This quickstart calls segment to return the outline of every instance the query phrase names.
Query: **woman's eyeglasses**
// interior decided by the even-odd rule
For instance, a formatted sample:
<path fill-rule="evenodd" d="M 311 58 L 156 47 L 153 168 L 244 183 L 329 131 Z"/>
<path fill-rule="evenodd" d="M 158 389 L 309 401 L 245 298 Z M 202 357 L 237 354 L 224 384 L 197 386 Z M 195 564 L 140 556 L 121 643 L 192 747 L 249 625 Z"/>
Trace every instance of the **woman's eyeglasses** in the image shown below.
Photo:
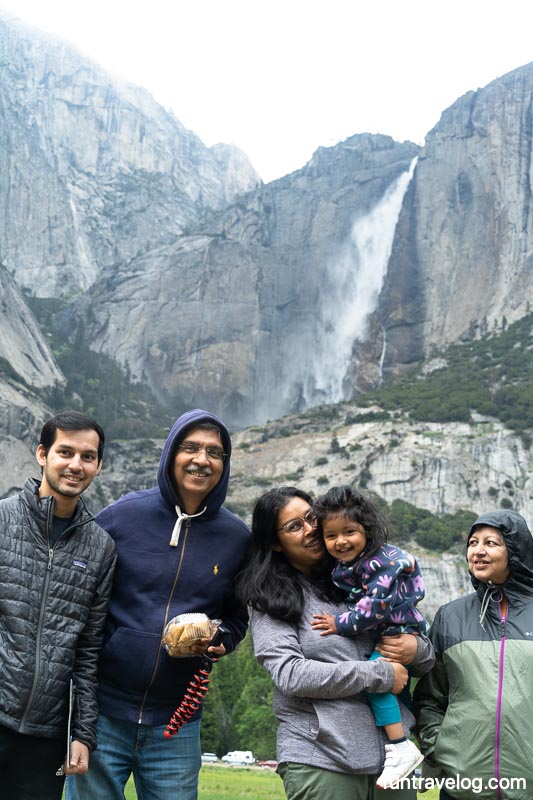
<path fill-rule="evenodd" d="M 289 534 L 297 534 L 302 532 L 305 528 L 305 524 L 306 524 L 313 528 L 317 527 L 317 514 L 310 509 L 304 516 L 290 520 L 278 529 L 278 533 L 282 531 Z"/>

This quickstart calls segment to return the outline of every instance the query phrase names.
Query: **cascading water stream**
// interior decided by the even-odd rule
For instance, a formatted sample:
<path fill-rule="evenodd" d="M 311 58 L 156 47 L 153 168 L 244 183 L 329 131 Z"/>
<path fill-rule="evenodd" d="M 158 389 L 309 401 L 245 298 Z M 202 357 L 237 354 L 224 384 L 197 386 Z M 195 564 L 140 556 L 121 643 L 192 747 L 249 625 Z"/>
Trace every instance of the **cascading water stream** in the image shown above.
<path fill-rule="evenodd" d="M 404 196 L 413 174 L 416 163 L 416 157 L 407 171 L 394 181 L 374 208 L 354 222 L 349 239 L 344 245 L 342 256 L 328 266 L 326 288 L 322 297 L 318 326 L 320 333 L 311 357 L 302 367 L 301 381 L 304 404 L 310 406 L 320 403 L 334 403 L 347 399 L 346 377 L 352 356 L 353 343 L 364 338 L 369 315 L 375 310 L 390 256 L 396 227 Z"/>

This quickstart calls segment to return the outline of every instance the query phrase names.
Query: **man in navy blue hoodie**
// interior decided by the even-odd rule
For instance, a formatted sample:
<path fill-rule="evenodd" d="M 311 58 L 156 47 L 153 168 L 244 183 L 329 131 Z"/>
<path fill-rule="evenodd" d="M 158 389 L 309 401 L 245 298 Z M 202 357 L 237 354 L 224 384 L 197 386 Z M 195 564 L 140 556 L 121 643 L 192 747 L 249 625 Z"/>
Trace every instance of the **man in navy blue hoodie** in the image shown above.
<path fill-rule="evenodd" d="M 128 494 L 101 511 L 95 519 L 115 540 L 118 557 L 104 643 L 99 665 L 97 749 L 92 756 L 90 772 L 68 782 L 68 800 L 120 800 L 129 776 L 133 773 L 138 795 L 150 800 L 196 800 L 200 765 L 200 710 L 172 739 L 164 739 L 164 730 L 199 665 L 199 658 L 170 658 L 161 642 L 164 627 L 174 615 L 191 612 L 202 612 L 212 619 L 220 619 L 227 632 L 221 645 L 213 650 L 215 655 L 231 652 L 246 633 L 248 612 L 234 597 L 233 584 L 247 549 L 249 534 L 246 524 L 222 506 L 226 496 L 230 470 L 231 440 L 224 423 L 214 415 L 198 409 L 184 413 L 173 425 L 161 455 L 157 487 Z"/>

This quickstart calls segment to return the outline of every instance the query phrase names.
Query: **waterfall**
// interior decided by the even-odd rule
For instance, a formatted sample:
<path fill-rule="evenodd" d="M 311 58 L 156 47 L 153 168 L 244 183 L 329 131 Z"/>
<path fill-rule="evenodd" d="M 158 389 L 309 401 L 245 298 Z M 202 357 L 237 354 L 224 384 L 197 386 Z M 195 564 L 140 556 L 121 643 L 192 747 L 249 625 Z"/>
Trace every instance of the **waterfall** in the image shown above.
<path fill-rule="evenodd" d="M 417 158 L 411 162 L 409 170 L 405 172 L 390 185 L 381 199 L 367 214 L 354 221 L 349 238 L 343 245 L 340 257 L 328 265 L 324 291 L 321 300 L 317 323 L 318 332 L 311 356 L 301 363 L 300 379 L 302 388 L 302 404 L 308 406 L 320 403 L 333 403 L 348 399 L 350 390 L 346 378 L 352 357 L 353 343 L 364 338 L 369 315 L 375 310 L 390 256 L 395 230 L 405 193 L 413 174 Z"/>

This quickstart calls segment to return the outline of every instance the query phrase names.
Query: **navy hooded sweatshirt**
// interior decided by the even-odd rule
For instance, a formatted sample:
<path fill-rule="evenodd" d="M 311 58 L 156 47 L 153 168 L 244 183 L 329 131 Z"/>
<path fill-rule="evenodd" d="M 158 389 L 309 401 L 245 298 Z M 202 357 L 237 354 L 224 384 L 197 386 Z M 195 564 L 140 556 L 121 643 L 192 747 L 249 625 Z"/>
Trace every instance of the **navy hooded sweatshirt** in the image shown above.
<path fill-rule="evenodd" d="M 223 641 L 227 652 L 232 651 L 246 633 L 248 616 L 246 609 L 234 597 L 234 578 L 240 567 L 247 549 L 250 532 L 246 525 L 222 505 L 226 496 L 230 470 L 231 443 L 228 431 L 222 421 L 210 413 L 197 409 L 184 413 L 174 424 L 162 451 L 157 479 L 158 487 L 127 494 L 96 515 L 97 523 L 110 534 L 115 542 L 118 556 L 103 648 L 100 659 L 98 700 L 100 712 L 114 718 L 151 725 L 166 724 L 182 699 L 190 680 L 201 663 L 198 657 L 171 658 L 161 643 L 164 627 L 171 618 L 181 613 L 202 612 L 212 619 L 220 619 L 229 632 Z M 176 446 L 187 431 L 204 422 L 215 423 L 221 429 L 223 449 L 227 455 L 220 480 L 200 505 L 201 515 L 184 518 L 179 526 L 176 505 L 183 511 L 172 477 Z M 173 531 L 178 546 L 169 545 Z"/>

